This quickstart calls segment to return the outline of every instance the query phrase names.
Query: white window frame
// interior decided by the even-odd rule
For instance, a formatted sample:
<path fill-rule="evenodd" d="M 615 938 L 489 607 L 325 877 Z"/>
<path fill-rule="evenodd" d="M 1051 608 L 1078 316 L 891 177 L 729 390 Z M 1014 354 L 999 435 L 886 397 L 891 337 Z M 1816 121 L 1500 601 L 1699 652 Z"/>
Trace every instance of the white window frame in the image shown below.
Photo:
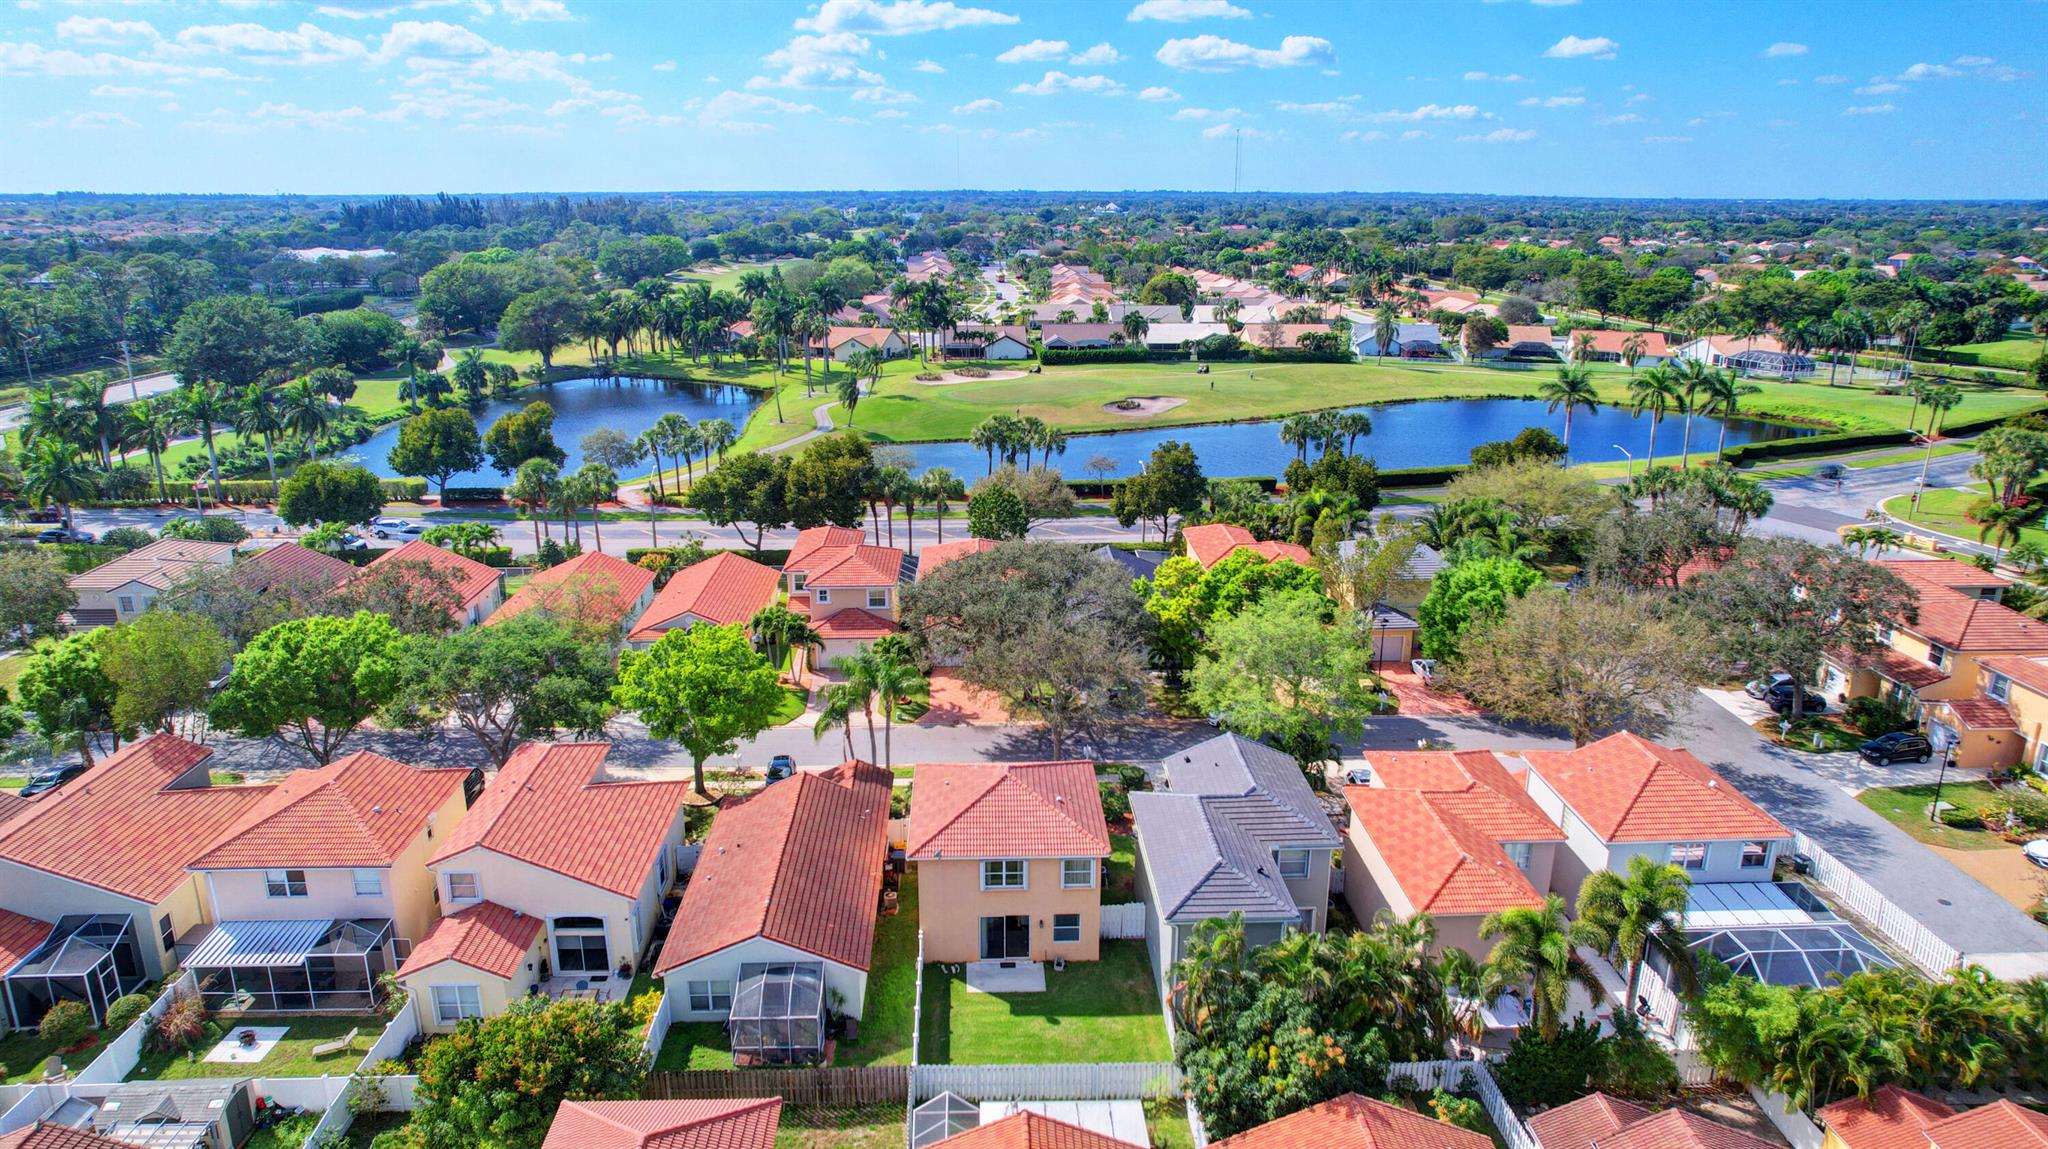
<path fill-rule="evenodd" d="M 1508 859 L 1515 864 L 1519 870 L 1526 872 L 1531 864 L 1533 853 L 1533 847 L 1531 843 L 1525 842 L 1502 842 L 1501 846 Z"/>
<path fill-rule="evenodd" d="M 692 1013 L 729 1013 L 732 1007 L 733 985 L 732 981 L 712 980 L 691 980 L 686 983 L 688 1011 Z"/>
<path fill-rule="evenodd" d="M 1273 855 L 1277 871 L 1283 880 L 1302 880 L 1308 878 L 1312 871 L 1312 850 L 1304 848 L 1284 848 L 1274 850 Z M 1299 858 L 1299 872 L 1290 872 L 1290 861 Z"/>
<path fill-rule="evenodd" d="M 1028 890 L 1028 861 L 1024 859 L 984 859 L 981 863 L 980 879 L 982 891 Z M 997 881 L 991 884 L 991 867 L 997 867 Z M 1014 883 L 1008 880 L 1014 867 L 1016 879 Z"/>
<path fill-rule="evenodd" d="M 1053 915 L 1052 942 L 1056 944 L 1078 944 L 1081 940 L 1081 916 L 1079 913 L 1057 914 Z M 1063 937 L 1061 931 L 1070 927 L 1072 931 L 1072 937 Z M 1072 919 L 1071 927 L 1062 925 L 1062 919 Z"/>
<path fill-rule="evenodd" d="M 2008 701 L 2011 682 L 2008 676 L 1994 672 L 1989 677 L 1985 692 L 1987 696 L 1998 701 Z"/>
<path fill-rule="evenodd" d="M 267 897 L 274 898 L 303 899 L 309 895 L 306 871 L 302 869 L 279 869 L 264 871 Z"/>
<path fill-rule="evenodd" d="M 804 571 L 792 572 L 791 579 L 791 593 L 799 593 L 805 591 L 807 575 Z"/>
<path fill-rule="evenodd" d="M 1767 840 L 1756 840 L 1743 843 L 1739 869 L 1767 869 L 1771 866 L 1772 843 Z M 1753 853 L 1753 850 L 1760 850 L 1760 853 Z"/>
<path fill-rule="evenodd" d="M 118 612 L 122 614 L 132 614 L 136 611 L 134 596 L 122 595 L 117 597 Z"/>
<path fill-rule="evenodd" d="M 1061 885 L 1063 889 L 1090 889 L 1095 887 L 1095 858 L 1068 858 L 1061 861 Z M 1075 882 L 1071 868 L 1076 866 L 1082 867 L 1083 873 L 1081 880 Z"/>
<path fill-rule="evenodd" d="M 889 593 L 887 588 L 869 588 L 867 594 L 867 606 L 871 609 L 886 609 L 889 604 Z"/>
<path fill-rule="evenodd" d="M 451 983 L 431 986 L 436 1021 L 441 1024 L 452 1025 L 468 1018 L 482 1018 L 480 985 L 471 983 Z"/>
<path fill-rule="evenodd" d="M 356 868 L 351 871 L 354 893 L 358 896 L 380 896 L 384 893 L 381 870 L 372 868 Z"/>
<path fill-rule="evenodd" d="M 1667 861 L 1689 872 L 1699 872 L 1707 869 L 1708 844 L 1704 842 L 1681 842 L 1670 844 L 1668 848 Z"/>
<path fill-rule="evenodd" d="M 1927 661 L 1936 668 L 1945 668 L 1945 663 L 1949 651 L 1943 644 L 1930 641 L 1928 645 Z"/>
<path fill-rule="evenodd" d="M 445 875 L 448 889 L 448 898 L 451 903 L 472 904 L 483 901 L 480 874 L 473 872 L 452 872 Z M 467 896 L 458 892 L 458 880 L 465 880 L 471 891 Z"/>
<path fill-rule="evenodd" d="M 819 604 L 826 604 L 830 602 L 830 592 L 829 588 L 819 588 L 814 591 L 814 601 Z"/>

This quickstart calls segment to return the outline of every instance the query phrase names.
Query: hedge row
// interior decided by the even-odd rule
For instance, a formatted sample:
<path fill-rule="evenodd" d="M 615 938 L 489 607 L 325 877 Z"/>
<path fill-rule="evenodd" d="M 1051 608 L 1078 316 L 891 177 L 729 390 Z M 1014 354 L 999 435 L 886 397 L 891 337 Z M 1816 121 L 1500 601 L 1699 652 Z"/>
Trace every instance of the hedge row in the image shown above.
<path fill-rule="evenodd" d="M 301 316 L 356 309 L 364 303 L 365 293 L 358 289 L 335 289 L 310 293 L 287 299 L 273 299 L 272 304 L 285 312 Z"/>
<path fill-rule="evenodd" d="M 1330 351 L 1312 351 L 1300 348 L 1287 348 L 1269 349 L 1254 347 L 1249 357 L 1256 362 L 1334 363 L 1347 364 L 1356 362 L 1356 357 L 1350 350 Z"/>
<path fill-rule="evenodd" d="M 1379 470 L 1378 475 L 1378 484 L 1381 489 L 1422 488 L 1439 486 L 1447 483 L 1469 468 L 1470 464 L 1450 464 L 1445 465 Z"/>
<path fill-rule="evenodd" d="M 505 498 L 505 488 L 498 486 L 485 486 L 481 487 L 447 487 L 442 494 L 443 503 L 464 502 L 502 502 Z"/>
<path fill-rule="evenodd" d="M 1039 354 L 1041 364 L 1048 366 L 1118 363 L 1141 363 L 1147 360 L 1148 352 L 1139 348 L 1118 348 L 1086 350 L 1041 348 Z"/>
<path fill-rule="evenodd" d="M 1089 479 L 1069 479 L 1066 484 L 1077 498 L 1114 498 L 1117 491 L 1129 480 L 1121 479 L 1093 480 Z M 1279 481 L 1275 476 L 1211 476 L 1215 478 L 1227 478 L 1255 482 L 1266 492 L 1270 494 L 1276 489 Z"/>

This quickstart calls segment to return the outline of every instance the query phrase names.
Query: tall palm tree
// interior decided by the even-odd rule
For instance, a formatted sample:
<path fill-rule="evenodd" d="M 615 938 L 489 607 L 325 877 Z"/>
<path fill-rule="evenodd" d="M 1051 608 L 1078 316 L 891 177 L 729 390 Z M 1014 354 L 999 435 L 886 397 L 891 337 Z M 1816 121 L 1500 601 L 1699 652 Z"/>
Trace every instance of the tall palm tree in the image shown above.
<path fill-rule="evenodd" d="M 1704 413 L 1718 417 L 1720 423 L 1716 451 L 1717 460 L 1723 455 L 1729 419 L 1736 414 L 1741 395 L 1761 393 L 1762 387 L 1744 382 L 1735 372 L 1722 369 L 1711 369 L 1700 383 L 1700 405 Z"/>
<path fill-rule="evenodd" d="M 97 442 L 96 460 L 103 469 L 111 469 L 113 461 L 112 442 L 119 434 L 120 419 L 117 408 L 105 400 L 105 379 L 97 372 L 76 381 L 68 392 L 71 415 L 80 433 Z"/>
<path fill-rule="evenodd" d="M 1585 923 L 1568 921 L 1562 898 L 1554 893 L 1547 895 L 1543 908 L 1518 907 L 1492 913 L 1482 919 L 1480 938 L 1497 938 L 1486 960 L 1509 983 L 1529 984 L 1531 1011 L 1544 1038 L 1554 1037 L 1569 1003 L 1570 988 L 1577 984 L 1597 999 L 1602 991 L 1591 966 L 1576 952 L 1579 945 L 1598 946 L 1602 940 L 1596 931 Z"/>
<path fill-rule="evenodd" d="M 281 418 L 285 429 L 303 438 L 310 459 L 317 460 L 318 437 L 331 425 L 331 412 L 326 397 L 320 393 L 309 380 L 301 379 L 285 387 L 281 394 Z"/>
<path fill-rule="evenodd" d="M 96 494 L 99 486 L 93 469 L 79 458 L 78 450 L 72 445 L 49 437 L 37 441 L 24 452 L 19 461 L 22 473 L 22 492 L 39 506 L 56 503 L 67 528 L 72 526 L 72 505 Z"/>
<path fill-rule="evenodd" d="M 481 401 L 488 382 L 487 366 L 481 349 L 473 347 L 464 350 L 453 370 L 453 380 L 464 392 L 470 403 L 477 403 Z"/>
<path fill-rule="evenodd" d="M 1571 362 L 1582 365 L 1589 362 L 1595 352 L 1595 341 L 1591 331 L 1579 331 L 1572 334 L 1569 343 L 1569 357 Z"/>
<path fill-rule="evenodd" d="M 156 473 L 160 501 L 169 502 L 162 457 L 176 433 L 178 421 L 176 412 L 165 400 L 152 396 L 135 401 L 124 408 L 129 423 L 123 438 L 132 446 L 144 450 Z"/>
<path fill-rule="evenodd" d="M 1697 985 L 1696 969 L 1683 926 L 1692 881 L 1683 868 L 1638 854 L 1630 858 L 1625 876 L 1606 869 L 1589 874 L 1582 884 L 1577 909 L 1580 921 L 1592 925 L 1627 965 L 1627 1002 L 1634 1003 L 1644 963 L 1652 949 L 1662 955 L 1672 973 L 1671 984 L 1679 993 L 1692 993 Z"/>
<path fill-rule="evenodd" d="M 1390 303 L 1384 303 L 1375 311 L 1374 330 L 1377 357 L 1384 357 L 1398 337 L 1399 328 L 1398 317 L 1394 306 Z"/>
<path fill-rule="evenodd" d="M 1364 412 L 1354 411 L 1335 414 L 1333 425 L 1334 431 L 1344 437 L 1346 454 L 1355 452 L 1355 443 L 1357 438 L 1371 435 L 1373 428 L 1370 416 Z"/>
<path fill-rule="evenodd" d="M 1645 335 L 1640 331 L 1631 331 L 1624 339 L 1620 348 L 1621 359 L 1632 373 L 1638 361 L 1642 358 L 1646 348 Z"/>
<path fill-rule="evenodd" d="M 929 682 L 913 663 L 893 650 L 876 651 L 872 668 L 873 684 L 884 719 L 883 765 L 893 765 L 892 733 L 897 708 L 904 703 L 928 698 Z"/>
<path fill-rule="evenodd" d="M 706 457 L 715 452 L 720 462 L 724 461 L 727 449 L 738 437 L 737 429 L 731 421 L 721 418 L 701 420 L 696 426 L 702 441 L 701 449 Z"/>
<path fill-rule="evenodd" d="M 863 643 L 853 653 L 834 660 L 834 668 L 845 676 L 844 686 L 864 715 L 870 746 L 869 762 L 880 761 L 874 723 L 874 710 L 879 696 L 880 660 L 871 645 Z"/>
<path fill-rule="evenodd" d="M 967 440 L 970 446 L 982 449 L 986 452 L 986 472 L 992 475 L 995 452 L 1003 445 L 1002 432 L 1004 424 L 1000 421 L 1004 416 L 992 415 L 987 417 L 972 430 Z"/>
<path fill-rule="evenodd" d="M 1675 374 L 1667 367 L 1658 365 L 1630 379 L 1628 385 L 1632 411 L 1639 415 L 1646 411 L 1650 412 L 1651 420 L 1646 467 L 1654 467 L 1656 431 L 1664 415 L 1681 401 Z"/>
<path fill-rule="evenodd" d="M 1141 345 L 1150 329 L 1150 322 L 1143 312 L 1132 306 L 1126 310 L 1121 323 L 1121 328 L 1129 342 Z"/>
<path fill-rule="evenodd" d="M 778 605 L 769 605 L 756 612 L 748 622 L 748 630 L 773 665 L 780 669 L 785 658 L 795 649 L 807 649 L 823 641 L 805 617 Z"/>
<path fill-rule="evenodd" d="M 610 466 L 595 462 L 586 462 L 570 477 L 575 481 L 580 503 L 589 507 L 592 515 L 596 549 L 602 551 L 601 504 L 617 499 L 618 476 Z"/>
<path fill-rule="evenodd" d="M 222 487 L 214 436 L 216 424 L 230 420 L 232 413 L 231 404 L 218 384 L 202 381 L 184 386 L 178 393 L 179 412 L 183 421 L 197 430 L 205 443 L 209 458 L 209 472 L 216 497 Z"/>
<path fill-rule="evenodd" d="M 836 727 L 841 733 L 843 738 L 844 757 L 850 760 L 856 756 L 852 736 L 852 715 L 862 707 L 861 694 L 848 683 L 835 683 L 824 688 L 819 694 L 819 715 L 813 728 L 814 740 L 822 740 L 826 733 Z"/>
<path fill-rule="evenodd" d="M 514 502 L 525 505 L 533 523 L 536 552 L 541 548 L 543 540 L 543 511 L 552 505 L 559 493 L 559 466 L 550 460 L 537 458 L 524 461 L 518 468 L 507 496 Z"/>
<path fill-rule="evenodd" d="M 943 466 L 934 466 L 926 469 L 919 477 L 918 482 L 922 499 L 934 509 L 936 537 L 938 543 L 943 543 L 943 520 L 951 502 L 966 499 L 966 490 L 963 481 Z"/>
<path fill-rule="evenodd" d="M 862 396 L 859 375 L 850 372 L 837 383 L 836 391 L 840 404 L 845 408 L 847 415 L 847 427 L 852 428 L 855 424 L 855 416 L 858 404 Z"/>
<path fill-rule="evenodd" d="M 708 459 L 711 449 L 700 424 L 693 424 L 679 418 L 680 425 L 673 429 L 670 449 L 673 454 L 679 454 L 685 463 L 686 482 L 694 483 L 693 460 L 701 454 Z"/>
<path fill-rule="evenodd" d="M 1671 368 L 1684 415 L 1680 469 L 1689 466 L 1690 440 L 1694 417 L 1698 406 L 1698 394 L 1705 385 L 1708 377 L 1714 370 L 1699 360 L 1687 359 L 1676 362 Z"/>
<path fill-rule="evenodd" d="M 274 435 L 285 427 L 274 397 L 268 389 L 259 384 L 251 384 L 231 412 L 232 425 L 243 437 L 262 436 L 274 502 L 279 494 L 274 455 Z"/>
<path fill-rule="evenodd" d="M 1579 365 L 1565 365 L 1557 368 L 1553 379 L 1547 380 L 1538 385 L 1538 397 L 1546 402 L 1546 411 L 1552 413 L 1563 410 L 1565 431 L 1563 441 L 1568 454 L 1571 442 L 1573 415 L 1576 409 L 1583 409 L 1594 415 L 1599 409 L 1599 397 L 1588 369 Z"/>
<path fill-rule="evenodd" d="M 1279 430 L 1279 437 L 1282 443 L 1296 449 L 1298 458 L 1305 461 L 1307 452 L 1315 436 L 1315 427 L 1311 417 L 1304 415 L 1293 415 L 1282 420 Z"/>

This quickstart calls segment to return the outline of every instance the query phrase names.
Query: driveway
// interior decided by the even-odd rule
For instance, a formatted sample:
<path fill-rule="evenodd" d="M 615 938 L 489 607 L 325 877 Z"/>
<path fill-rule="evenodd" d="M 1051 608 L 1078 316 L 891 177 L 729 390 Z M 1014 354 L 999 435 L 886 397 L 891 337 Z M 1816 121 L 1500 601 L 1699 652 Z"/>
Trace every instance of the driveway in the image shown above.
<path fill-rule="evenodd" d="M 1850 752 L 1822 753 L 1787 750 L 1799 758 L 1805 767 L 1852 797 L 1870 787 L 1909 785 L 1936 782 L 1940 770 L 1938 762 L 1925 764 L 1906 762 L 1878 767 Z M 1728 712 L 1747 726 L 1776 715 L 1765 704 L 1738 690 L 1703 689 L 1700 695 Z"/>

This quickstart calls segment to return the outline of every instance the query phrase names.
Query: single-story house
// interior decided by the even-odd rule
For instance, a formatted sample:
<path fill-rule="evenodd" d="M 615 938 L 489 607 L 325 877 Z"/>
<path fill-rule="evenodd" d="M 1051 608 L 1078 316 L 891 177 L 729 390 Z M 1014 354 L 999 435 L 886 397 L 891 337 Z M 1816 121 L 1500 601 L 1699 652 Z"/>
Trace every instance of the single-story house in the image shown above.
<path fill-rule="evenodd" d="M 1810 355 L 1789 350 L 1777 337 L 1766 335 L 1743 336 L 1723 335 L 1705 335 L 1680 345 L 1671 352 L 1673 358 L 1694 360 L 1718 367 L 1726 367 L 1747 375 L 1767 375 L 1787 378 L 1815 373 L 1817 365 Z"/>
<path fill-rule="evenodd" d="M 1029 330 L 1021 325 L 986 327 L 962 327 L 952 330 L 941 343 L 939 349 L 942 357 L 948 359 L 997 360 L 1024 360 L 1032 357 Z"/>
<path fill-rule="evenodd" d="M 173 539 L 158 540 L 91 569 L 68 577 L 66 581 L 78 602 L 69 613 L 69 625 L 79 629 L 107 626 L 131 620 L 150 609 L 157 597 L 197 569 L 224 566 L 233 561 L 235 544 Z"/>
<path fill-rule="evenodd" d="M 399 547 L 388 550 L 362 569 L 363 576 L 389 569 L 403 570 L 414 565 L 423 565 L 446 574 L 457 597 L 455 609 L 458 629 L 479 624 L 505 601 L 503 572 L 422 539 L 415 539 Z"/>
<path fill-rule="evenodd" d="M 1405 666 L 1420 655 L 1419 620 L 1384 601 L 1375 604 L 1369 612 L 1360 612 L 1360 620 L 1365 624 L 1367 641 L 1374 661 Z"/>
<path fill-rule="evenodd" d="M 664 979 L 678 1020 L 727 1022 L 734 1052 L 776 1062 L 812 1057 L 823 1049 L 829 1015 L 862 1016 L 888 845 L 887 826 L 893 777 L 888 769 L 855 760 L 825 771 L 806 771 L 722 806 L 713 824 L 653 972 Z M 776 1012 L 764 1012 L 763 988 L 780 983 L 799 991 Z"/>
<path fill-rule="evenodd" d="M 1248 346 L 1268 350 L 1290 350 L 1299 349 L 1301 336 L 1327 334 L 1333 329 L 1326 323 L 1282 323 L 1274 321 L 1245 325 L 1239 333 L 1241 341 Z"/>
<path fill-rule="evenodd" d="M 758 611 L 777 602 L 779 572 L 732 552 L 722 552 L 675 573 L 640 615 L 627 640 L 634 649 L 646 649 L 669 631 L 699 625 L 746 625 Z"/>
<path fill-rule="evenodd" d="M 1673 354 L 1662 333 L 1651 331 L 1581 330 L 1564 337 L 1566 356 L 1574 355 L 1582 342 L 1590 342 L 1590 350 L 1585 353 L 1586 360 L 1593 362 L 1626 362 L 1626 347 L 1632 338 L 1638 341 L 1636 363 L 1637 367 L 1663 365 L 1671 360 Z"/>
<path fill-rule="evenodd" d="M 857 352 L 864 349 L 878 350 L 885 358 L 897 358 L 908 352 L 909 346 L 900 334 L 890 328 L 874 327 L 831 327 L 822 344 L 813 345 L 813 354 L 828 355 L 832 362 L 845 363 Z"/>
<path fill-rule="evenodd" d="M 685 1100 L 563 1101 L 557 1109 L 541 1149 L 775 1149 L 782 1098 L 772 1097 L 763 1099 L 719 1100 Z"/>
<path fill-rule="evenodd" d="M 1441 357 L 1445 355 L 1444 340 L 1440 330 L 1434 323 L 1419 321 L 1403 321 L 1397 324 L 1395 338 L 1383 353 L 1390 357 L 1413 358 Z M 1361 321 L 1354 318 L 1352 330 L 1353 351 L 1360 360 L 1382 356 L 1373 317 L 1368 315 Z"/>
<path fill-rule="evenodd" d="M 1227 326 L 1220 323 L 1195 323 L 1174 321 L 1165 323 L 1151 323 L 1142 338 L 1146 347 L 1154 351 L 1180 351 L 1186 344 L 1198 343 L 1213 336 L 1230 334 Z"/>
<path fill-rule="evenodd" d="M 1487 353 L 1487 357 L 1558 359 L 1562 349 L 1558 347 L 1552 328 L 1547 325 L 1523 325 L 1509 324 L 1507 339 Z"/>
<path fill-rule="evenodd" d="M 1233 524 L 1203 524 L 1183 529 L 1182 536 L 1188 556 L 1206 569 L 1212 568 L 1237 551 L 1248 550 L 1263 556 L 1270 561 L 1287 560 L 1306 566 L 1314 562 L 1312 553 L 1297 544 L 1272 540 L 1259 540 L 1246 528 Z"/>
<path fill-rule="evenodd" d="M 653 571 L 599 551 L 590 551 L 535 573 L 523 587 L 485 620 L 485 625 L 496 625 L 534 610 L 581 632 L 616 638 L 634 625 L 655 598 Z"/>
<path fill-rule="evenodd" d="M 244 554 L 239 569 L 254 576 L 252 582 L 258 590 L 266 590 L 273 586 L 285 585 L 311 592 L 333 592 L 355 575 L 357 568 L 332 555 L 310 549 L 295 542 L 284 542 L 262 550 Z"/>
<path fill-rule="evenodd" d="M 1047 349 L 1103 349 L 1123 345 L 1126 339 L 1120 324 L 1075 322 L 1071 323 L 1042 323 L 1039 328 L 1040 343 Z"/>

